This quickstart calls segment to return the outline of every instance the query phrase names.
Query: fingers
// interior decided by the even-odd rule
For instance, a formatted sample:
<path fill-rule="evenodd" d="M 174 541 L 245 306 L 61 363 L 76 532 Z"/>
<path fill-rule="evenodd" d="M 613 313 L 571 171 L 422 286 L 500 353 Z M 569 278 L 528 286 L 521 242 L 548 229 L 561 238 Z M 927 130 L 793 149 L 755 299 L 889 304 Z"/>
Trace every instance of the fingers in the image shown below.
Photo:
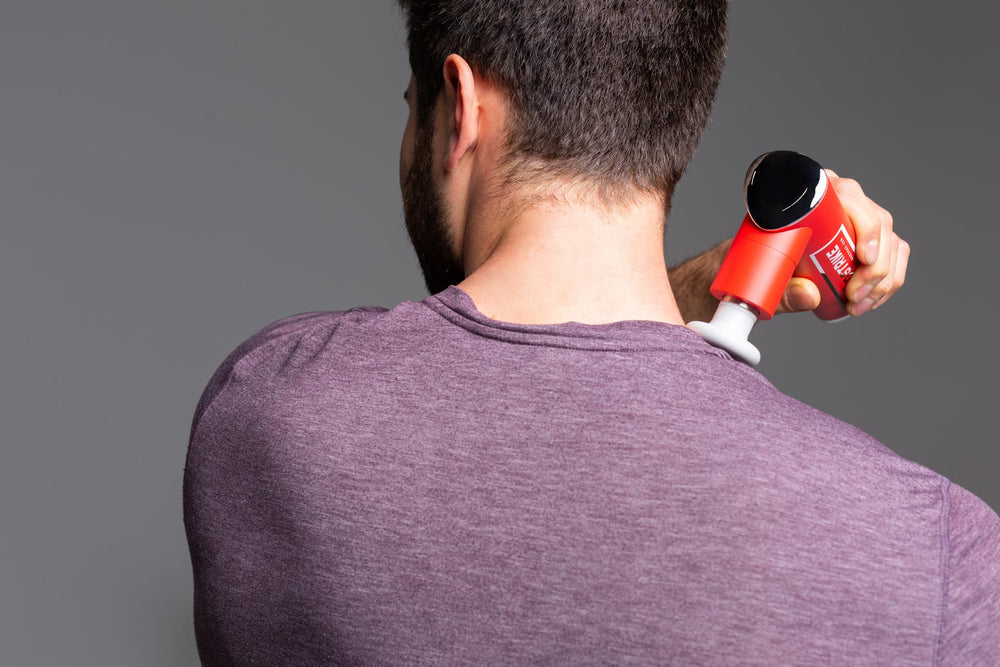
<path fill-rule="evenodd" d="M 881 305 L 893 295 L 904 283 L 909 254 L 909 245 L 893 231 L 894 222 L 891 213 L 867 197 L 858 183 L 852 179 L 838 177 L 832 170 L 825 170 L 854 227 L 859 265 L 845 289 L 848 300 L 847 309 L 851 315 L 859 316 Z"/>
<path fill-rule="evenodd" d="M 857 253 L 861 262 L 867 265 L 878 265 L 878 273 L 884 277 L 888 269 L 889 252 L 885 245 L 890 239 L 893 227 L 893 222 L 891 214 L 866 196 L 859 183 L 853 179 L 837 177 L 831 170 L 826 170 L 831 183 L 852 223 L 854 228 Z"/>
<path fill-rule="evenodd" d="M 786 288 L 776 312 L 781 313 L 808 311 L 813 310 L 819 306 L 821 298 L 819 289 L 811 280 L 800 277 L 793 277 Z"/>
<path fill-rule="evenodd" d="M 905 282 L 906 273 L 911 250 L 910 246 L 905 240 L 899 239 L 899 243 L 898 248 L 899 256 L 896 264 L 892 290 L 889 292 L 890 296 L 903 286 Z M 884 303 L 884 299 L 877 305 Z"/>
<path fill-rule="evenodd" d="M 885 276 L 873 285 L 865 283 L 856 289 L 848 309 L 849 313 L 855 316 L 859 316 L 884 304 L 905 282 L 906 273 L 910 254 L 910 245 L 894 233 L 889 243 L 891 258 L 889 267 Z M 851 282 L 858 278 L 856 273 Z M 865 276 L 861 276 L 858 280 L 864 280 Z M 850 291 L 851 284 L 847 286 Z"/>
<path fill-rule="evenodd" d="M 892 239 L 893 251 L 893 261 L 888 275 L 873 290 L 866 301 L 871 304 L 870 309 L 877 309 L 903 285 L 910 252 L 909 244 L 894 234 Z"/>

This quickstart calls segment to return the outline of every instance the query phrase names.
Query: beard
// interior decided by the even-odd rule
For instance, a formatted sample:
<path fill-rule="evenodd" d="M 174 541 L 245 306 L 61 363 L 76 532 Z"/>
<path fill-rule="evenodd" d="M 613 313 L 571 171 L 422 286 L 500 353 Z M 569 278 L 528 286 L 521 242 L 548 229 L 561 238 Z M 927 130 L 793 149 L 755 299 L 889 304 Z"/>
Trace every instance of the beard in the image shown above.
<path fill-rule="evenodd" d="M 452 252 L 453 239 L 446 225 L 446 211 L 442 195 L 433 180 L 432 159 L 433 120 L 417 125 L 413 161 L 405 177 L 402 192 L 405 224 L 412 244 L 415 250 L 423 277 L 430 294 L 435 294 L 464 279 L 464 268 Z"/>

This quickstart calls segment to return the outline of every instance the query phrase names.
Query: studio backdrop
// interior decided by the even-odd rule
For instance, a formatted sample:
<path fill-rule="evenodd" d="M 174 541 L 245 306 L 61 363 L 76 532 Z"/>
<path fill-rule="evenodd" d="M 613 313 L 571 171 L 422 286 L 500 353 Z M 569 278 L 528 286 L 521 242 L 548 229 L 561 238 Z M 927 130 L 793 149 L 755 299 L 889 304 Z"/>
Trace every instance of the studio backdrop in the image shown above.
<path fill-rule="evenodd" d="M 238 343 L 268 323 L 293 313 L 420 300 L 427 295 L 402 223 L 397 153 L 407 110 L 402 95 L 409 77 L 400 13 L 389 0 L 339 2 L 238 0 L 123 1 L 7 0 L 0 7 L 0 254 L 3 462 L 0 468 L 0 662 L 11 665 L 195 665 L 191 574 L 182 522 L 181 479 L 194 404 L 215 368 Z M 765 354 L 760 369 L 779 389 L 867 431 L 901 455 L 932 467 L 1000 509 L 996 333 L 1000 324 L 996 293 L 998 228 L 995 223 L 998 96 L 997 11 L 990 2 L 835 2 L 733 2 L 728 62 L 709 130 L 677 192 L 668 226 L 666 254 L 674 263 L 733 235 L 743 217 L 741 182 L 749 161 L 766 150 L 794 149 L 861 183 L 867 194 L 893 213 L 899 234 L 913 246 L 907 284 L 887 305 L 859 319 L 826 325 L 811 315 L 782 316 L 757 326 L 752 338 Z"/>

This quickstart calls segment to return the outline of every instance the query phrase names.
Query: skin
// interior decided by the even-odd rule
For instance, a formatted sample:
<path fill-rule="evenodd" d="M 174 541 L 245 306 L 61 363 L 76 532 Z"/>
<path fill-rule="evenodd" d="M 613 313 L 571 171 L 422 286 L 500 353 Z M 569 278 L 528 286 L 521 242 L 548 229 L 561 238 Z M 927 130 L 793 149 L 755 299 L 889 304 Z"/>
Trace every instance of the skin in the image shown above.
<path fill-rule="evenodd" d="M 400 175 L 406 223 L 431 294 L 453 283 L 468 294 L 481 312 L 495 320 L 527 324 L 574 322 L 598 324 L 624 320 L 649 320 L 681 325 L 693 319 L 710 319 L 717 303 L 707 290 L 728 246 L 728 241 L 668 272 L 663 253 L 665 207 L 657 197 L 637 192 L 630 203 L 610 208 L 589 193 L 584 183 L 552 179 L 513 190 L 498 187 L 508 101 L 501 88 L 476 75 L 462 57 L 452 54 L 443 65 L 443 89 L 428 125 L 421 133 L 416 116 L 416 84 L 412 77 L 406 95 L 410 112 L 400 151 Z M 847 286 L 848 311 L 856 317 L 885 303 L 904 283 L 910 246 L 893 232 L 893 216 L 866 196 L 858 183 L 826 171 L 854 226 L 861 264 Z M 794 278 L 787 288 L 778 312 L 809 311 L 819 305 L 819 291 L 809 280 Z"/>

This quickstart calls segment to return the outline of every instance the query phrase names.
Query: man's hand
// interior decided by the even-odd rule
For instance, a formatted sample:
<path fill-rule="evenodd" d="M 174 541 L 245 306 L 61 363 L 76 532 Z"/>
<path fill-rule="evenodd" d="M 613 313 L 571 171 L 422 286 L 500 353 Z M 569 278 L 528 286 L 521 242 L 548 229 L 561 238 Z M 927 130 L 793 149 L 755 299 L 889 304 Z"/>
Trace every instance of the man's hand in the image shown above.
<path fill-rule="evenodd" d="M 848 312 L 856 317 L 885 303 L 904 283 L 910 250 L 909 244 L 893 231 L 893 220 L 891 214 L 866 196 L 857 182 L 851 179 L 838 177 L 833 171 L 826 169 L 826 173 L 854 227 L 856 238 L 857 254 L 860 264 L 847 286 Z M 820 294 L 816 286 L 806 278 L 792 278 L 776 312 L 797 312 L 815 309 L 819 304 Z"/>

